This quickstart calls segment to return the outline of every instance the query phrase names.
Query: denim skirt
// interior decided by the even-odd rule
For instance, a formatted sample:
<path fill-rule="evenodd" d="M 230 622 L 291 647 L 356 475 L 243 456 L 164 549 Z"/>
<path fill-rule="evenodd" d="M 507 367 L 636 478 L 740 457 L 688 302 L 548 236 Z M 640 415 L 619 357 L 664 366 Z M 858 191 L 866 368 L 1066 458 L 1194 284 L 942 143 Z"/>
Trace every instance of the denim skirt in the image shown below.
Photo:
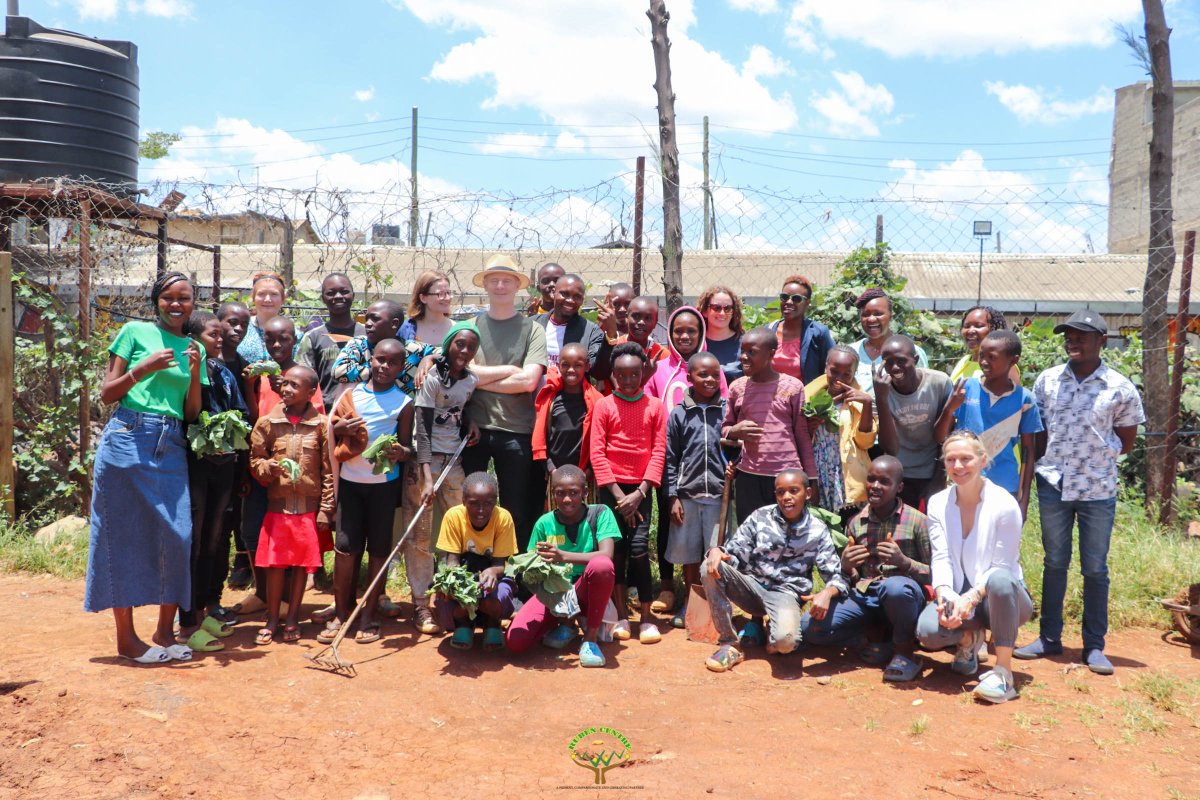
<path fill-rule="evenodd" d="M 91 612 L 144 605 L 175 604 L 186 610 L 191 606 L 191 509 L 183 422 L 175 418 L 118 407 L 105 427 L 95 455 L 90 526 L 90 543 L 84 609 Z"/>

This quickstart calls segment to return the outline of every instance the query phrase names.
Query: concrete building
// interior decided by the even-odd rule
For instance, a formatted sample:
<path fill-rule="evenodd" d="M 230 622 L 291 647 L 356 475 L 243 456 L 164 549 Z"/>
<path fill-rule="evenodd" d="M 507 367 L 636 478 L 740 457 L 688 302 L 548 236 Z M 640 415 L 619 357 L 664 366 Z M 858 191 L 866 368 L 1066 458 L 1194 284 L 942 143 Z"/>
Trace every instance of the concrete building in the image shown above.
<path fill-rule="evenodd" d="M 1146 253 L 1149 232 L 1148 181 L 1152 115 L 1150 82 L 1141 82 L 1116 90 L 1111 156 L 1108 234 L 1108 252 L 1121 254 Z M 1173 203 L 1174 207 L 1174 232 L 1178 248 L 1182 249 L 1183 234 L 1187 229 L 1200 230 L 1200 81 L 1176 81 L 1174 85 L 1175 98 Z"/>
<path fill-rule="evenodd" d="M 239 245 L 280 244 L 283 240 L 285 227 L 288 223 L 281 218 L 252 211 L 224 214 L 208 214 L 192 210 L 186 209 L 172 212 L 168 220 L 168 232 L 171 237 L 199 244 L 216 245 Z M 295 243 L 320 243 L 321 239 L 311 224 L 305 219 L 291 221 Z M 142 223 L 142 229 L 153 233 L 155 228 L 148 223 Z"/>

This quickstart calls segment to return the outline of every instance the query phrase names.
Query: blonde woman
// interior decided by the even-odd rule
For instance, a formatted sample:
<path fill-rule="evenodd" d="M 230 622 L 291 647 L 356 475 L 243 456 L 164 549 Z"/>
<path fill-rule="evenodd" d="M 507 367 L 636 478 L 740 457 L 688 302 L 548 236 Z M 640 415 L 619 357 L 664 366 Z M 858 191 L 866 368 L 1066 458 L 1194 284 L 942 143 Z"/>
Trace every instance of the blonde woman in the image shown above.
<path fill-rule="evenodd" d="M 249 364 L 272 359 L 267 351 L 262 333 L 263 326 L 272 319 L 280 315 L 283 305 L 286 289 L 284 279 L 275 272 L 259 272 L 252 277 L 251 300 L 253 314 L 237 351 Z"/>
<path fill-rule="evenodd" d="M 428 345 L 439 346 L 455 322 L 449 317 L 454 300 L 448 277 L 440 272 L 429 270 L 422 273 L 415 282 L 407 312 L 409 318 L 401 328 L 398 335 L 405 341 L 415 341 Z"/>
<path fill-rule="evenodd" d="M 1033 602 L 1024 584 L 1018 556 L 1023 519 L 1017 500 L 1008 492 L 982 476 L 988 460 L 985 446 L 973 432 L 959 431 L 948 436 L 943 446 L 943 460 L 952 486 L 930 497 L 928 508 L 932 582 L 937 603 L 927 606 L 918 621 L 916 634 L 925 648 L 935 650 L 957 644 L 957 651 L 951 668 L 960 674 L 973 675 L 978 668 L 977 651 L 986 630 L 991 630 L 997 666 L 982 676 L 974 691 L 976 698 L 998 704 L 1018 697 L 1010 665 L 1018 629 L 1033 616 Z"/>

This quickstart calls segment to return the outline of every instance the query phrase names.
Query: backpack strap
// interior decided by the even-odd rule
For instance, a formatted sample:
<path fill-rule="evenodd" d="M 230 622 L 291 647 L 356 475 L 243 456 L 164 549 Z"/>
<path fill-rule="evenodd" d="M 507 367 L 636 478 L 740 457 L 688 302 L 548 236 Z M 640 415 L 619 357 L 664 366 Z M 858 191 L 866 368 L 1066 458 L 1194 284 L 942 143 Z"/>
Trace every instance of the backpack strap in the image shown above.
<path fill-rule="evenodd" d="M 606 507 L 602 504 L 589 504 L 586 516 L 586 521 L 593 536 L 593 540 L 596 540 L 598 525 L 598 519 L 602 511 Z"/>

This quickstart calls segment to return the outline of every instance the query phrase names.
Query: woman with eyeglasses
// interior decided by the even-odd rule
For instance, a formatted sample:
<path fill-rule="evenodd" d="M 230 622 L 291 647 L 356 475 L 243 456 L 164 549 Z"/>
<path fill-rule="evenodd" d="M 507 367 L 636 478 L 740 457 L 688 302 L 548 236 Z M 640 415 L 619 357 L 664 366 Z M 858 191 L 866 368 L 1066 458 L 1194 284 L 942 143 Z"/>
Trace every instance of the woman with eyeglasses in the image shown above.
<path fill-rule="evenodd" d="M 415 282 L 407 313 L 409 318 L 400 329 L 399 336 L 405 341 L 416 341 L 431 345 L 440 345 L 454 323 L 450 316 L 453 299 L 453 295 L 448 278 L 440 272 L 430 270 L 422 273 Z"/>
<path fill-rule="evenodd" d="M 718 285 L 706 289 L 699 297 L 697 305 L 704 317 L 706 333 L 705 338 L 707 351 L 719 360 L 727 385 L 744 374 L 739 358 L 741 338 L 744 331 L 742 321 L 742 303 L 737 293 L 725 286 Z"/>
<path fill-rule="evenodd" d="M 807 384 L 824 374 L 826 357 L 835 344 L 829 328 L 822 324 L 805 318 L 813 293 L 813 286 L 810 279 L 801 275 L 793 275 L 785 278 L 780 295 L 780 305 L 781 319 L 768 326 L 777 336 L 777 347 L 772 365 L 777 372 L 790 375 Z"/>

